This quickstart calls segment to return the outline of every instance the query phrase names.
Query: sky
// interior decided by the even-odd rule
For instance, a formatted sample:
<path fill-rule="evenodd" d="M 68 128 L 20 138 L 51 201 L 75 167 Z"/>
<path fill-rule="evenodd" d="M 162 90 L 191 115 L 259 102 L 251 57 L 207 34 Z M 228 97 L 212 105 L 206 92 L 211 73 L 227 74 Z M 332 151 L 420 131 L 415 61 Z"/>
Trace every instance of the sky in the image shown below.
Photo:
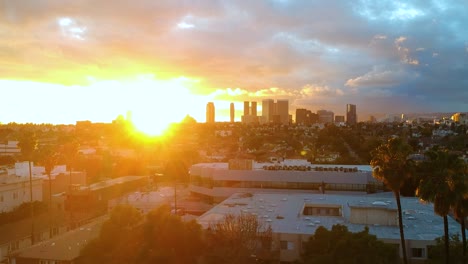
<path fill-rule="evenodd" d="M 346 104 L 356 104 L 359 120 L 367 120 L 370 114 L 381 113 L 440 112 L 468 112 L 468 5 L 465 0 L 442 1 L 438 0 L 392 1 L 380 0 L 330 1 L 298 0 L 219 1 L 133 0 L 96 1 L 92 0 L 0 0 L 0 122 L 73 123 L 78 120 L 108 122 L 129 111 L 141 122 L 160 122 L 179 121 L 187 114 L 204 123 L 206 102 L 215 102 L 217 121 L 229 120 L 229 102 L 235 102 L 236 120 L 240 120 L 243 101 L 257 101 L 261 113 L 261 99 L 288 99 L 293 117 L 297 107 L 315 111 L 322 109 L 334 111 L 336 115 L 345 115 Z"/>

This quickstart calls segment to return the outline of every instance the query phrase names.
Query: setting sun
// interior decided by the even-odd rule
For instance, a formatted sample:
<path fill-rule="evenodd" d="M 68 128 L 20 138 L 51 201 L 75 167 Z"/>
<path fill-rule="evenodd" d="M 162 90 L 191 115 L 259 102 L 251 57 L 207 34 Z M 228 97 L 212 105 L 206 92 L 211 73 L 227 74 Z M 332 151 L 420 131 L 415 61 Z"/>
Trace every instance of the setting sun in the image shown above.
<path fill-rule="evenodd" d="M 157 80 L 152 78 L 152 76 L 147 76 L 125 84 L 126 90 L 129 93 L 127 98 L 137 98 L 133 102 L 129 102 L 128 106 L 131 113 L 131 121 L 137 130 L 151 136 L 155 136 L 163 134 L 170 124 L 176 122 L 180 122 L 188 114 L 192 112 L 203 111 L 203 108 L 197 107 L 194 110 L 192 107 L 197 104 L 195 96 L 190 93 L 186 86 L 190 86 L 194 81 L 186 78 L 180 78 L 168 80 Z M 202 105 L 204 102 L 197 102 Z"/>

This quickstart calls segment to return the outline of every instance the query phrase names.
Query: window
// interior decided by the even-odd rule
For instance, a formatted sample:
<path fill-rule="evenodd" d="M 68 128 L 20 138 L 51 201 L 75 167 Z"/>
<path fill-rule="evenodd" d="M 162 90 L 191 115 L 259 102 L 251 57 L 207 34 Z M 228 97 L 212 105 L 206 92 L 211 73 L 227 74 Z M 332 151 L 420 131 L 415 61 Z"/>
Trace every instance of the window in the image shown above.
<path fill-rule="evenodd" d="M 412 257 L 417 258 L 424 258 L 425 256 L 425 249 L 423 248 L 412 248 L 411 251 Z"/>
<path fill-rule="evenodd" d="M 14 251 L 19 249 L 19 241 L 13 241 L 15 242 L 11 242 L 9 245 L 8 251 L 10 251 L 8 252 Z"/>
<path fill-rule="evenodd" d="M 304 207 L 303 214 L 306 215 L 328 216 L 341 216 L 341 211 L 339 206 L 335 207 L 326 207 L 318 206 L 308 205 Z"/>
<path fill-rule="evenodd" d="M 280 246 L 281 250 L 294 250 L 294 243 L 290 241 L 287 241 L 284 240 L 280 241 Z"/>

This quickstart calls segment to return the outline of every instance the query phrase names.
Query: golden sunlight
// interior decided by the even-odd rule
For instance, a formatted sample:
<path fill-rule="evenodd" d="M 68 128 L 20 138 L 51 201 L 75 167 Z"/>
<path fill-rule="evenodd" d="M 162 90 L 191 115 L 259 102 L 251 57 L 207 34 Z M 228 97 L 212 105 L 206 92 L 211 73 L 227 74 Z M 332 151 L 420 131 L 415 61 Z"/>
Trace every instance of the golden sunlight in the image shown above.
<path fill-rule="evenodd" d="M 193 106 L 195 96 L 190 93 L 187 87 L 190 86 L 192 81 L 186 78 L 180 78 L 168 80 L 157 80 L 150 76 L 145 76 L 133 81 L 125 84 L 126 90 L 129 93 L 127 98 L 132 99 L 132 102 L 128 102 L 129 108 L 131 112 L 131 121 L 137 130 L 149 136 L 158 136 L 163 135 L 171 123 L 180 122 L 189 113 L 194 110 L 189 108 Z M 202 108 L 198 110 L 205 111 Z"/>

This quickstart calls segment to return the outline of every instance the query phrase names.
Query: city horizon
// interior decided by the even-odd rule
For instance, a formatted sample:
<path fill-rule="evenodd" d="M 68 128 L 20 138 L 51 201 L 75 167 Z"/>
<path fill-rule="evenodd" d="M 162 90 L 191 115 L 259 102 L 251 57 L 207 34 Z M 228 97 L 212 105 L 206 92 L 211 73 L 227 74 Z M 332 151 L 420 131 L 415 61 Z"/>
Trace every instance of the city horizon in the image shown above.
<path fill-rule="evenodd" d="M 205 104 L 210 101 L 215 103 L 217 120 L 229 120 L 229 104 L 234 101 L 236 109 L 241 109 L 243 101 L 261 101 L 268 98 L 290 100 L 290 114 L 300 107 L 314 112 L 322 108 L 344 116 L 347 103 L 357 105 L 358 120 L 366 120 L 368 116 L 390 113 L 458 112 L 468 108 L 468 96 L 466 87 L 468 43 L 464 38 L 467 6 L 460 1 L 420 3 L 385 1 L 374 4 L 363 1 L 342 3 L 272 0 L 249 3 L 208 2 L 200 4 L 169 2 L 154 3 L 143 0 L 130 3 L 114 3 L 112 12 L 101 12 L 108 7 L 101 3 L 91 5 L 85 0 L 77 0 L 71 9 L 66 3 L 47 1 L 43 4 L 31 5 L 21 2 L 7 1 L 4 6 L 5 14 L 2 18 L 3 37 L 0 46 L 3 67 L 0 73 L 0 86 L 4 100 L 0 106 L 1 122 L 72 123 L 77 120 L 90 120 L 94 122 L 108 122 L 129 110 L 133 112 L 135 125 L 149 129 L 149 123 L 156 129 L 181 120 L 188 114 L 200 122 L 205 119 Z M 240 120 L 240 111 L 236 111 L 236 120 Z"/>

